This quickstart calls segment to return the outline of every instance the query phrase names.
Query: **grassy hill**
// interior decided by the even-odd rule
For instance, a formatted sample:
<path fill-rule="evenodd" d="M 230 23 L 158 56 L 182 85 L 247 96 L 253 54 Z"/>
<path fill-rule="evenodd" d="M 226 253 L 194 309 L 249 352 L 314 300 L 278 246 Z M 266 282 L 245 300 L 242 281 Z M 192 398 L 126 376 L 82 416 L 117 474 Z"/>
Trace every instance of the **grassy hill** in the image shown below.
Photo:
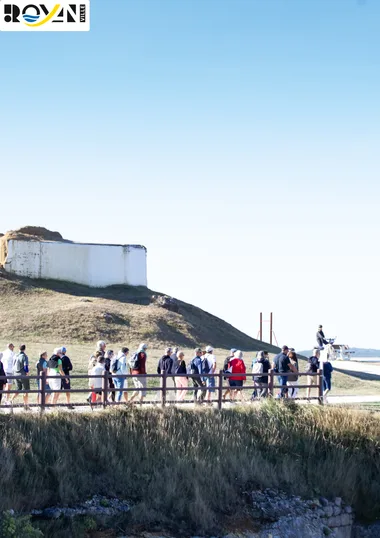
<path fill-rule="evenodd" d="M 148 341 L 151 347 L 161 347 L 166 344 L 176 344 L 182 347 L 190 347 L 210 343 L 217 348 L 239 347 L 243 350 L 256 350 L 263 349 L 276 353 L 278 348 L 253 339 L 224 321 L 194 306 L 181 301 L 176 301 L 178 312 L 168 310 L 158 304 L 163 295 L 142 287 L 113 286 L 106 288 L 91 288 L 71 283 L 55 281 L 22 279 L 0 272 L 0 340 L 28 340 L 34 342 L 50 342 L 85 343 L 103 339 L 109 342 L 123 342 L 136 345 L 141 341 Z"/>

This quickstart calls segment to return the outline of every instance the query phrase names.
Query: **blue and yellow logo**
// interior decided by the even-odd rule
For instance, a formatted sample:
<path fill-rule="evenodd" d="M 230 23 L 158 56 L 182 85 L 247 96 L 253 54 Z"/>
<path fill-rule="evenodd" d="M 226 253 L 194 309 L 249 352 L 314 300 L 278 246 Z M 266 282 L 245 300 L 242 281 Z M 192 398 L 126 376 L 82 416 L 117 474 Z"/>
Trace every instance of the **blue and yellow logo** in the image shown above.
<path fill-rule="evenodd" d="M 50 13 L 48 13 L 45 17 L 40 20 L 41 14 L 39 7 L 35 5 L 30 5 L 26 7 L 23 11 L 23 15 L 22 16 L 27 26 L 34 27 L 41 26 L 51 20 L 58 12 L 60 8 L 60 4 L 56 4 Z"/>

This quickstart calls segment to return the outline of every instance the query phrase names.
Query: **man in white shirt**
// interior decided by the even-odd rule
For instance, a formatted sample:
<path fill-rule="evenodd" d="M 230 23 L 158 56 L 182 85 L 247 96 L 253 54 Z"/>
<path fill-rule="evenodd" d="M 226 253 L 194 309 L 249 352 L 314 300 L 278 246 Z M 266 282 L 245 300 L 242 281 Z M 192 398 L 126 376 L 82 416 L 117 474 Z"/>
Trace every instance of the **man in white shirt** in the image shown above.
<path fill-rule="evenodd" d="M 103 377 L 93 377 L 92 380 L 92 388 L 96 395 L 96 402 L 100 402 L 101 400 L 102 391 Z M 103 356 L 99 356 L 96 364 L 90 373 L 95 376 L 103 376 L 105 369 L 105 360 Z"/>
<path fill-rule="evenodd" d="M 214 351 L 212 346 L 206 346 L 206 353 L 203 358 L 202 367 L 203 373 L 214 374 L 216 370 L 216 358 L 212 351 Z M 208 388 L 207 393 L 206 399 L 205 401 L 211 404 L 212 393 L 216 392 L 215 391 L 215 377 L 205 377 L 204 380 Z"/>
<path fill-rule="evenodd" d="M 3 353 L 3 357 L 2 361 L 7 378 L 13 375 L 13 365 L 15 358 L 16 354 L 14 352 L 14 346 L 11 342 L 7 347 L 7 348 Z M 8 381 L 4 388 L 4 390 L 10 391 L 12 387 L 13 380 L 8 378 Z M 4 403 L 5 401 L 6 405 L 10 400 L 9 393 L 5 395 Z"/>

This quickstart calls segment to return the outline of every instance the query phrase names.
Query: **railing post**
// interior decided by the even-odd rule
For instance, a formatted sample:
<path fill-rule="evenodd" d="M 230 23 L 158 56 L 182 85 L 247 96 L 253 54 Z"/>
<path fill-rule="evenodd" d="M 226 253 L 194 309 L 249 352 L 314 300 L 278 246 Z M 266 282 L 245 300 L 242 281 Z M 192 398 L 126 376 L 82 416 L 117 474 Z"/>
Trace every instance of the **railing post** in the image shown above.
<path fill-rule="evenodd" d="M 219 371 L 218 380 L 218 409 L 221 410 L 222 408 L 223 387 L 223 370 L 221 370 Z"/>
<path fill-rule="evenodd" d="M 323 370 L 319 368 L 318 373 L 319 382 L 318 387 L 318 401 L 319 405 L 323 405 Z"/>
<path fill-rule="evenodd" d="M 269 396 L 273 397 L 274 395 L 274 370 L 272 369 L 270 369 L 268 373 L 269 373 L 268 382 L 269 385 L 268 390 Z"/>
<path fill-rule="evenodd" d="M 45 409 L 46 403 L 46 388 L 47 374 L 45 370 L 43 370 L 41 374 L 41 378 L 40 383 L 41 381 L 40 394 L 40 407 L 42 413 Z"/>
<path fill-rule="evenodd" d="M 107 371 L 105 370 L 103 374 L 102 385 L 103 385 L 102 389 L 102 402 L 103 408 L 106 408 L 108 400 L 108 393 L 109 375 Z"/>
<path fill-rule="evenodd" d="M 162 388 L 161 401 L 162 407 L 165 407 L 166 403 L 166 395 L 167 377 L 167 372 L 165 371 L 163 371 L 162 376 Z"/>

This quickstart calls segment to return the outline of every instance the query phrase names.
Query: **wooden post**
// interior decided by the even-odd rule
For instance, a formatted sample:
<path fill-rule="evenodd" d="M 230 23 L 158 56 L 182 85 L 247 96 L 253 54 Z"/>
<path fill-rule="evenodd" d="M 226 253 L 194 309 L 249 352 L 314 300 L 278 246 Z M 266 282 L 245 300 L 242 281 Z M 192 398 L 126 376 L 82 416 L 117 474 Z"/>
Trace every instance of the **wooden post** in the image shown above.
<path fill-rule="evenodd" d="M 103 385 L 102 396 L 102 400 L 103 408 L 106 408 L 108 400 L 108 393 L 109 377 L 109 373 L 105 370 L 103 374 L 102 385 Z"/>
<path fill-rule="evenodd" d="M 318 388 L 318 401 L 319 405 L 323 405 L 323 371 L 324 370 L 320 369 L 318 371 L 318 377 L 319 381 Z"/>
<path fill-rule="evenodd" d="M 161 399 L 162 407 L 165 407 L 166 403 L 166 394 L 167 378 L 167 374 L 165 370 L 162 374 L 162 388 Z"/>
<path fill-rule="evenodd" d="M 41 374 L 41 378 L 40 381 L 41 385 L 40 392 L 40 406 L 41 412 L 45 410 L 46 402 L 46 388 L 47 374 L 45 370 L 43 370 Z"/>
<path fill-rule="evenodd" d="M 219 371 L 218 380 L 218 409 L 221 410 L 222 408 L 223 387 L 223 370 L 221 370 Z"/>
<path fill-rule="evenodd" d="M 269 374 L 268 381 L 269 386 L 268 389 L 269 396 L 272 397 L 274 396 L 274 370 L 272 369 L 270 369 L 268 373 Z"/>
<path fill-rule="evenodd" d="M 263 315 L 261 311 L 260 314 L 260 334 L 259 332 L 260 336 L 260 341 L 262 341 L 263 337 Z"/>

